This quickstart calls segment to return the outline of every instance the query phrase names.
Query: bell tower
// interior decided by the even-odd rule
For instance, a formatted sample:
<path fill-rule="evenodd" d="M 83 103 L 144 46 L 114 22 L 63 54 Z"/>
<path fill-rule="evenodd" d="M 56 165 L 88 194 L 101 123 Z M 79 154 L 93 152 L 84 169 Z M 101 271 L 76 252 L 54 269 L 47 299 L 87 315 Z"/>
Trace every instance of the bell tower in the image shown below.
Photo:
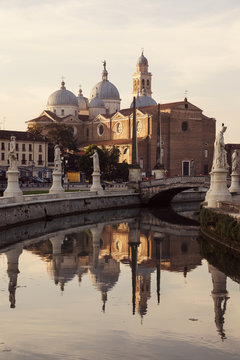
<path fill-rule="evenodd" d="M 152 93 L 151 88 L 151 79 L 152 75 L 148 70 L 148 61 L 147 59 L 144 55 L 143 50 L 142 53 L 137 62 L 137 70 L 133 75 L 133 96 L 137 97 L 137 96 L 142 94 L 144 89 L 146 95 L 150 97 Z"/>

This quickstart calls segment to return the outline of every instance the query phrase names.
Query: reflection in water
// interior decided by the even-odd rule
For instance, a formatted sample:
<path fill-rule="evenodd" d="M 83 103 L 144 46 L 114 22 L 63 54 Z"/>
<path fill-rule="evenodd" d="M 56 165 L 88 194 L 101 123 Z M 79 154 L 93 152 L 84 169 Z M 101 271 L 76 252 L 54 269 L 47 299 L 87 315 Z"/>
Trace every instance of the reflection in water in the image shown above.
<path fill-rule="evenodd" d="M 223 328 L 224 322 L 224 316 L 226 309 L 226 304 L 229 297 L 227 297 L 226 283 L 227 279 L 226 275 L 224 274 L 213 266 L 209 264 L 209 272 L 211 273 L 213 286 L 212 295 L 214 303 L 215 319 L 216 326 L 222 340 L 226 339 L 226 336 Z"/>
<path fill-rule="evenodd" d="M 132 314 L 138 314 L 142 320 L 150 312 L 149 303 L 152 296 L 154 303 L 160 305 L 161 283 L 161 272 L 181 274 L 186 278 L 189 272 L 200 266 L 202 262 L 202 258 L 197 240 L 199 228 L 194 224 L 180 224 L 175 221 L 171 223 L 167 222 L 166 217 L 162 220 L 146 210 L 135 209 L 128 212 L 119 211 L 119 220 L 116 212 L 112 221 L 107 221 L 109 214 L 101 215 L 101 221 L 94 224 L 91 217 L 85 218 L 79 226 L 75 217 L 67 220 L 67 224 L 72 224 L 71 228 L 66 228 L 59 222 L 60 231 L 56 231 L 57 222 L 51 224 L 51 232 L 32 238 L 30 230 L 22 242 L 1 250 L 7 256 L 7 272 L 9 280 L 8 286 L 10 307 L 15 309 L 16 303 L 16 292 L 19 269 L 19 259 L 23 250 L 29 254 L 36 254 L 46 265 L 48 276 L 61 292 L 70 290 L 67 286 L 76 276 L 79 283 L 82 282 L 83 277 L 88 278 L 93 286 L 100 294 L 99 304 L 103 313 L 109 313 L 107 304 L 108 298 L 108 293 L 114 289 L 121 279 L 121 271 L 127 267 L 131 269 L 131 280 L 130 278 L 132 298 Z M 215 266 L 209 264 L 208 268 L 212 278 L 212 295 L 214 306 L 216 328 L 222 340 L 227 339 L 224 327 L 224 319 L 228 297 L 227 284 L 227 276 Z M 151 294 L 151 286 L 156 290 Z M 36 234 L 35 227 L 32 232 Z"/>

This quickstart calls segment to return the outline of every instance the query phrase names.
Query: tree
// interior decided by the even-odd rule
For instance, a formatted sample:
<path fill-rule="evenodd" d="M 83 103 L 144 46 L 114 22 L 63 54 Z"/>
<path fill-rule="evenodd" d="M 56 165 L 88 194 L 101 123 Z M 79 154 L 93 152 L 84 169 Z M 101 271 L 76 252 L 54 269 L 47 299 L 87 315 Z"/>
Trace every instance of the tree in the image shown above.
<path fill-rule="evenodd" d="M 54 145 L 54 147 L 57 143 L 60 147 L 62 151 L 71 151 L 75 152 L 78 148 L 78 144 L 76 139 L 74 137 L 74 131 L 72 126 L 64 124 L 58 124 L 53 123 L 49 124 L 44 125 L 46 126 L 40 125 L 36 125 L 31 128 L 28 129 L 28 131 L 36 135 L 41 135 L 45 137 L 48 141 L 50 143 Z"/>
<path fill-rule="evenodd" d="M 87 179 L 91 179 L 92 174 L 93 170 L 93 162 L 90 157 L 93 153 L 95 149 L 98 151 L 100 167 L 103 180 L 112 180 L 121 179 L 127 182 L 128 176 L 128 164 L 124 162 L 125 163 L 119 163 L 120 151 L 118 147 L 114 146 L 110 149 L 108 149 L 103 146 L 100 148 L 95 145 L 89 145 L 84 154 L 80 157 L 79 162 L 79 167 L 81 171 L 85 173 Z"/>

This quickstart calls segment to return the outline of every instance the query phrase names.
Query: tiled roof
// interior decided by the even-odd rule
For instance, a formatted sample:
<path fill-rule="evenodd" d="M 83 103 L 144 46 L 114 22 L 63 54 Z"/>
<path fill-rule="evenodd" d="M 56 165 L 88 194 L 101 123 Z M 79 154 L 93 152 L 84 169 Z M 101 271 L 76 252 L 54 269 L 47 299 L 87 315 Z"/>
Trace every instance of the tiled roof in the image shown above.
<path fill-rule="evenodd" d="M 43 137 L 39 135 L 35 135 L 29 132 L 20 131 L 10 130 L 0 130 L 0 140 L 8 140 L 10 141 L 11 136 L 15 136 L 17 141 L 20 140 L 27 141 L 31 141 L 46 142 L 46 139 Z"/>

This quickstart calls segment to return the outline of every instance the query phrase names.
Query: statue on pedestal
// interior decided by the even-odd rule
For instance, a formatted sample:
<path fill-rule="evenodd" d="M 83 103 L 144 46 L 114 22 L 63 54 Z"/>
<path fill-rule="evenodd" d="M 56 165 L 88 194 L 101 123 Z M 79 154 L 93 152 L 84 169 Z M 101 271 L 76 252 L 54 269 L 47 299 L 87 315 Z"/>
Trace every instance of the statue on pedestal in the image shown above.
<path fill-rule="evenodd" d="M 100 173 L 99 158 L 99 156 L 97 151 L 95 148 L 93 155 L 89 157 L 92 158 L 93 158 L 93 172 Z"/>
<path fill-rule="evenodd" d="M 9 162 L 10 165 L 9 170 L 17 170 L 17 163 L 16 146 L 16 138 L 15 136 L 11 136 L 10 145 Z"/>
<path fill-rule="evenodd" d="M 59 145 L 55 145 L 54 150 L 54 172 L 60 172 L 62 171 L 61 160 L 60 153 L 60 149 Z"/>
<path fill-rule="evenodd" d="M 225 149 L 224 138 L 224 136 L 223 135 L 227 128 L 224 124 L 222 124 L 222 128 L 217 136 L 215 140 L 214 147 L 214 151 L 213 162 L 212 171 L 218 169 L 228 169 L 229 167 L 229 165 L 227 163 L 227 153 Z"/>
<path fill-rule="evenodd" d="M 237 172 L 238 166 L 238 151 L 235 149 L 232 154 L 232 172 Z"/>

